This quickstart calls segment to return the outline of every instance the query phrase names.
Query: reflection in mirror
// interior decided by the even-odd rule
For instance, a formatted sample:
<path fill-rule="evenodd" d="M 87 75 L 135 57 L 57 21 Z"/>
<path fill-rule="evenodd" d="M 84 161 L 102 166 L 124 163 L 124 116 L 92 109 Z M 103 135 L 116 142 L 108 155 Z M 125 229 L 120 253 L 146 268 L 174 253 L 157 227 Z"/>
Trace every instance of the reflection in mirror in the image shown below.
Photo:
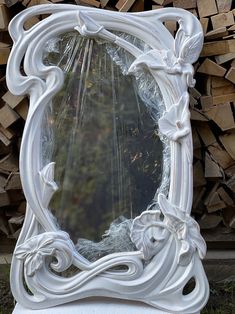
<path fill-rule="evenodd" d="M 64 85 L 61 91 L 55 95 L 44 117 L 41 136 L 43 163 L 55 161 L 55 180 L 60 188 L 54 195 L 50 204 L 50 208 L 61 228 L 69 233 L 79 252 L 91 261 L 113 252 L 136 250 L 129 237 L 132 219 L 148 208 L 153 208 L 157 189 L 164 192 L 168 183 L 168 173 L 167 164 L 169 159 L 167 145 L 160 140 L 156 123 L 163 110 L 164 106 L 158 87 L 150 73 L 144 71 L 134 76 L 126 75 L 129 66 L 135 60 L 128 53 L 116 46 L 97 40 L 82 37 L 76 32 L 72 32 L 55 39 L 50 40 L 45 48 L 44 61 L 45 65 L 57 65 L 65 72 Z M 131 41 L 138 40 L 131 37 L 127 39 Z M 144 44 L 138 42 L 139 47 Z M 143 50 L 147 48 L 142 46 Z"/>

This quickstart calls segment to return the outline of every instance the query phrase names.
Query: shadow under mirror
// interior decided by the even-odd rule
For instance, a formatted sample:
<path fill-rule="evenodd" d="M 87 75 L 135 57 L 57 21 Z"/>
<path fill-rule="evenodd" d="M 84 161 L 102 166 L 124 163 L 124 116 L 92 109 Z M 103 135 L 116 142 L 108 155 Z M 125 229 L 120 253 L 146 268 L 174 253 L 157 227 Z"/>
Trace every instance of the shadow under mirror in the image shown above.
<path fill-rule="evenodd" d="M 67 231 L 74 242 L 78 251 L 90 261 L 94 261 L 101 257 L 114 252 L 120 252 L 136 250 L 130 239 L 130 227 L 133 219 L 153 204 L 156 198 L 156 193 L 158 189 L 164 190 L 168 183 L 167 161 L 169 157 L 167 144 L 162 142 L 158 134 L 157 121 L 165 109 L 159 89 L 151 74 L 143 71 L 135 76 L 126 75 L 129 66 L 135 60 L 132 56 L 117 46 L 97 40 L 82 37 L 76 32 L 72 32 L 48 41 L 44 54 L 44 64 L 49 65 L 58 65 L 64 72 L 64 85 L 61 91 L 54 96 L 43 118 L 41 141 L 43 164 L 55 161 L 55 179 L 59 188 L 50 202 L 50 208 L 61 229 Z"/>

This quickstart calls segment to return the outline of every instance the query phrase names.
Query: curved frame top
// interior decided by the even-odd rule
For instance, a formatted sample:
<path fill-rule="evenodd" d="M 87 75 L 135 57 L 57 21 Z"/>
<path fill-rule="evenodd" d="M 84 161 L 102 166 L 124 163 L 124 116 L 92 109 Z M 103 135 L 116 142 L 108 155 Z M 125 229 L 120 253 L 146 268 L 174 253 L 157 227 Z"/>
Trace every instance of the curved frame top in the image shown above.
<path fill-rule="evenodd" d="M 164 311 L 176 313 L 198 313 L 207 301 L 209 292 L 208 284 L 201 261 L 206 252 L 205 243 L 200 234 L 198 224 L 190 215 L 192 203 L 192 165 L 193 153 L 190 120 L 188 87 L 194 84 L 192 63 L 197 60 L 203 44 L 203 34 L 199 21 L 190 13 L 181 9 L 170 8 L 138 13 L 120 13 L 85 7 L 59 4 L 61 5 L 44 5 L 32 7 L 18 14 L 11 22 L 9 30 L 14 42 L 7 68 L 7 83 L 10 91 L 17 95 L 28 94 L 30 98 L 30 106 L 22 140 L 20 158 L 20 169 L 23 188 L 28 204 L 25 222 L 14 252 L 11 273 L 11 287 L 16 300 L 24 306 L 33 309 L 45 308 L 91 296 L 102 296 L 142 301 Z M 89 262 L 77 252 L 68 234 L 57 229 L 48 209 L 48 204 L 57 186 L 53 179 L 54 162 L 42 167 L 40 147 L 40 126 L 44 112 L 50 100 L 63 87 L 63 73 L 57 66 L 44 66 L 42 58 L 43 49 L 47 40 L 55 36 L 73 30 L 77 30 L 82 36 L 97 37 L 107 40 L 123 48 L 133 55 L 135 59 L 129 69 L 130 75 L 142 67 L 147 67 L 160 88 L 166 109 L 159 121 L 159 131 L 169 139 L 171 152 L 171 163 L 170 186 L 167 198 L 163 193 L 158 195 L 159 209 L 146 211 L 134 219 L 131 229 L 131 238 L 139 251 L 110 254 L 93 263 Z M 112 32 L 116 30 L 130 34 L 144 41 L 152 48 L 146 53 Z M 27 19 L 40 14 L 51 14 L 27 31 L 22 27 Z M 180 24 L 175 39 L 162 23 L 167 20 L 175 20 Z M 54 274 L 68 269 L 72 264 L 81 270 L 69 279 Z M 183 295 L 183 289 L 191 277 L 195 279 L 195 288 L 187 295 Z M 119 265 L 126 265 L 128 269 L 116 272 L 112 269 Z M 153 241 L 147 236 L 149 227 L 156 236 Z M 49 264 L 48 256 L 54 256 L 56 261 Z M 160 239 L 154 231 L 162 230 Z M 21 71 L 22 60 L 25 76 Z M 25 283 L 32 293 L 28 293 Z"/>

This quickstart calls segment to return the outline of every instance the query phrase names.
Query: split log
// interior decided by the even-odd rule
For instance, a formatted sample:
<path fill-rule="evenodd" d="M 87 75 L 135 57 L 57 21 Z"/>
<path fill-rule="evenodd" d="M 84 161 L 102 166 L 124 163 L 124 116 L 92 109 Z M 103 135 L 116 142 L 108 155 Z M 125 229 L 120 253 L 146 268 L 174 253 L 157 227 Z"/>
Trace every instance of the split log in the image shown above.
<path fill-rule="evenodd" d="M 206 74 L 216 76 L 223 77 L 225 75 L 226 71 L 226 69 L 219 65 L 214 62 L 208 58 L 207 57 L 198 69 L 197 72 Z"/>
<path fill-rule="evenodd" d="M 226 26 L 224 27 L 230 26 L 234 24 L 234 16 L 232 11 L 227 12 L 229 13 L 222 13 L 217 15 L 211 16 L 211 20 L 213 28 L 213 29 L 217 29 L 221 27 Z"/>
<path fill-rule="evenodd" d="M 207 0 L 206 5 L 204 0 L 197 0 L 197 6 L 200 18 L 210 16 L 218 13 L 216 2 L 215 0 Z"/>
<path fill-rule="evenodd" d="M 235 159 L 235 133 L 230 133 L 232 134 L 228 134 L 221 136 L 220 135 L 220 140 L 228 153 L 234 161 Z"/>

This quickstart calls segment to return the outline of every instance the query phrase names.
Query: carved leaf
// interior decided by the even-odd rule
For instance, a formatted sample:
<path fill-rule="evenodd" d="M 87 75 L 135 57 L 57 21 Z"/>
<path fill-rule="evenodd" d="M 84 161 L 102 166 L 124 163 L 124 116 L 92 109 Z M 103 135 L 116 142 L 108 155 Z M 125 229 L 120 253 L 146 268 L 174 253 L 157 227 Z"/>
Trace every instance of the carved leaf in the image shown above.
<path fill-rule="evenodd" d="M 23 260 L 26 258 L 29 253 L 31 249 L 31 247 L 28 242 L 22 244 L 18 246 L 17 247 L 17 248 L 14 253 L 14 254 L 18 259 Z"/>
<path fill-rule="evenodd" d="M 186 39 L 182 46 L 179 54 L 179 58 L 183 60 L 186 63 L 193 63 L 197 60 L 203 44 L 203 35 L 200 33 L 198 33 L 190 38 L 190 37 Z"/>
<path fill-rule="evenodd" d="M 183 29 L 182 22 L 180 19 L 178 22 L 180 26 L 177 32 L 175 37 L 174 48 L 176 58 L 178 58 L 180 53 L 180 51 L 185 40 L 186 40 L 185 35 L 185 33 Z"/>
<path fill-rule="evenodd" d="M 179 29 L 176 34 L 174 46 L 175 56 L 180 59 L 185 63 L 190 63 L 190 64 L 194 63 L 197 59 L 202 48 L 203 42 L 203 35 L 201 32 L 191 37 L 185 33 L 184 29 L 183 22 L 182 20 L 179 20 L 179 25 L 180 25 Z"/>
<path fill-rule="evenodd" d="M 34 255 L 32 255 L 27 258 L 25 262 L 25 265 L 27 276 L 32 277 L 30 276 L 34 276 L 36 271 L 40 269 L 43 264 L 43 260 L 42 255 L 41 255 L 37 253 Z"/>
<path fill-rule="evenodd" d="M 55 164 L 56 163 L 52 162 L 48 164 L 39 172 L 41 189 L 42 193 L 42 200 L 44 207 L 48 207 L 48 205 L 52 196 L 54 193 L 58 188 L 58 187 L 55 181 L 54 180 L 54 170 Z"/>

